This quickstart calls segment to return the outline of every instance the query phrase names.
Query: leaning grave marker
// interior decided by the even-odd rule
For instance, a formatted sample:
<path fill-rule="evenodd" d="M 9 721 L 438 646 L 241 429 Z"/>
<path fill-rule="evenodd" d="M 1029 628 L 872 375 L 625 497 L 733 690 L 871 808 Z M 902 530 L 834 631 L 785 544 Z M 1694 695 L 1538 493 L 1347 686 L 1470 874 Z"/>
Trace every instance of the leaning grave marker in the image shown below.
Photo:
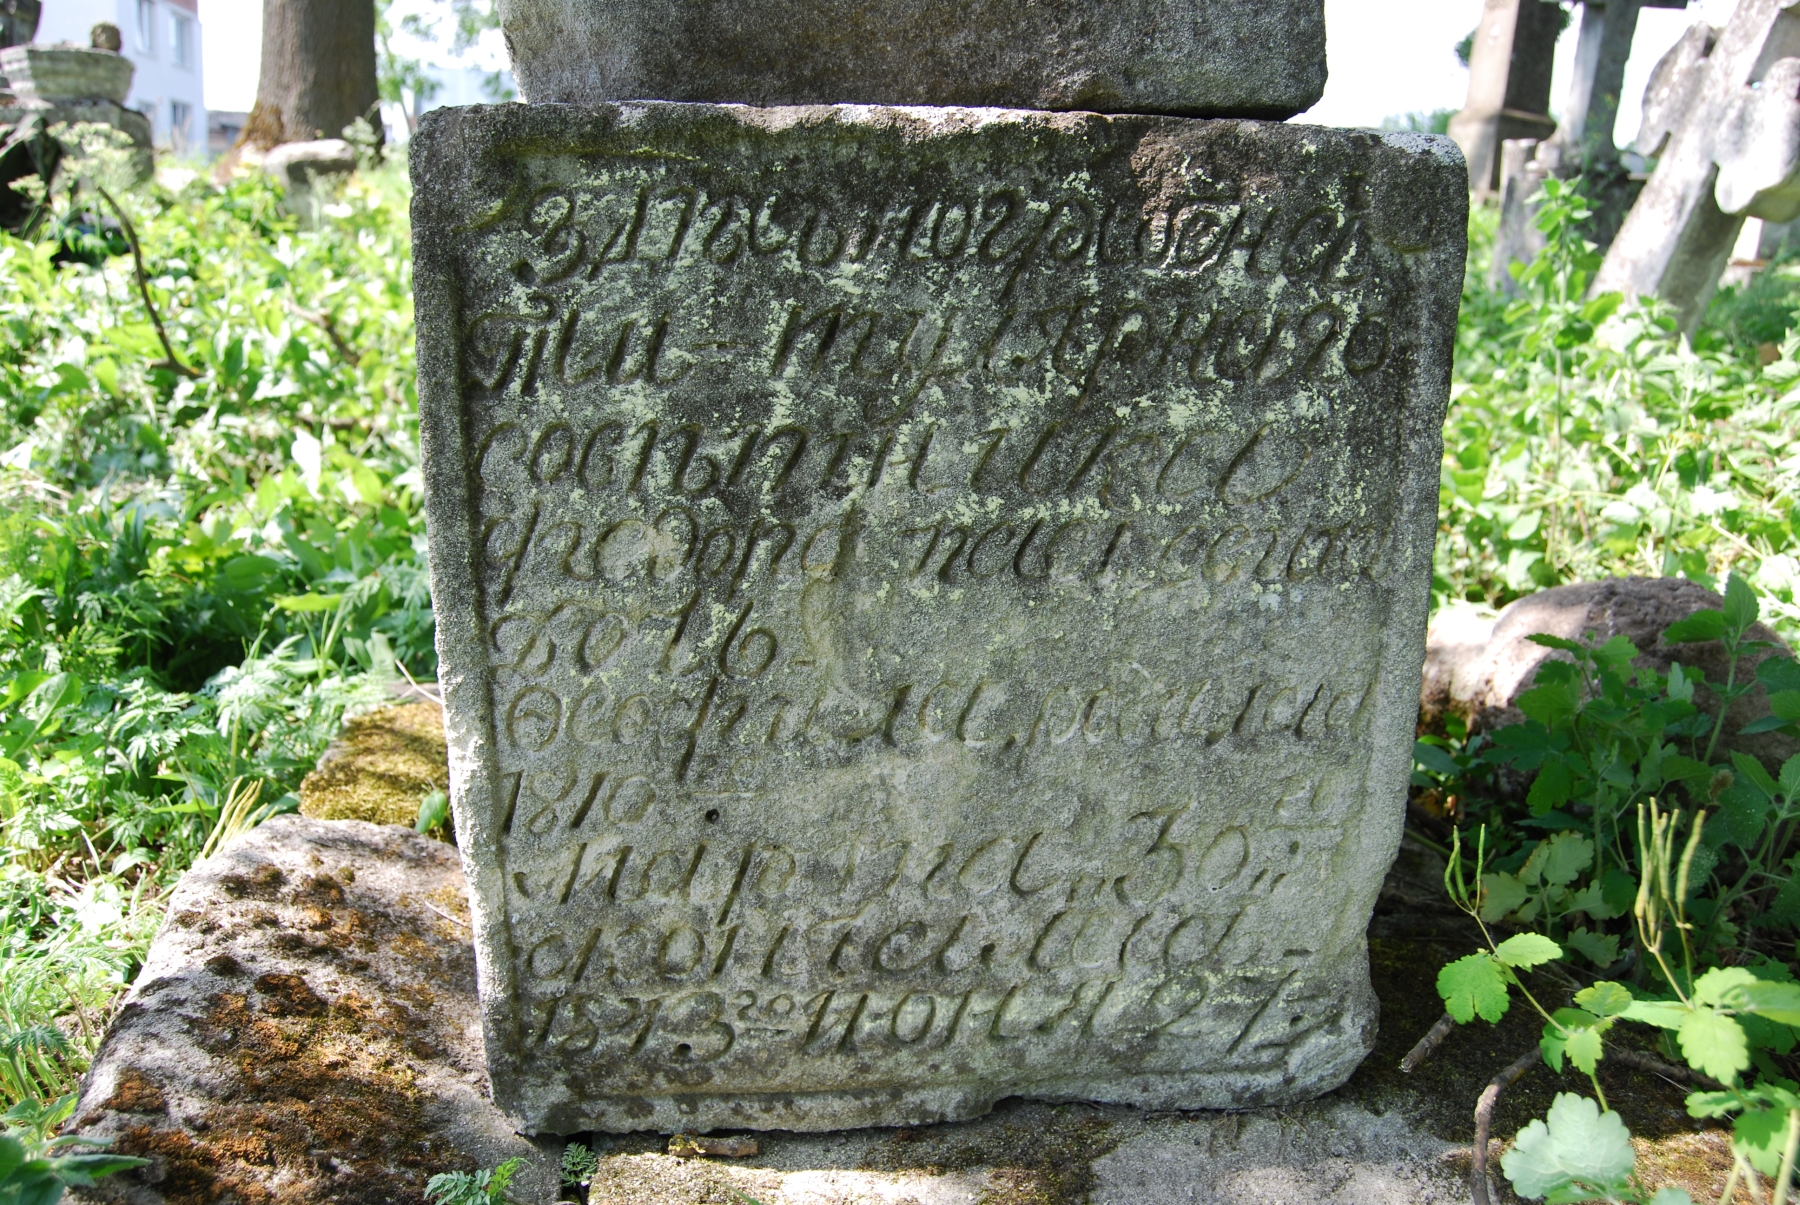
<path fill-rule="evenodd" d="M 426 116 L 413 151 L 424 450 L 455 808 L 472 891 L 495 1098 L 533 1129 L 832 1128 L 973 1116 L 1006 1094 L 1213 1108 L 1302 1099 L 1346 1079 L 1374 1040 L 1364 926 L 1400 834 L 1423 647 L 1443 417 L 1465 250 L 1466 168 L 1445 139 L 1247 122 L 1022 111 L 641 104 L 443 109 Z"/>

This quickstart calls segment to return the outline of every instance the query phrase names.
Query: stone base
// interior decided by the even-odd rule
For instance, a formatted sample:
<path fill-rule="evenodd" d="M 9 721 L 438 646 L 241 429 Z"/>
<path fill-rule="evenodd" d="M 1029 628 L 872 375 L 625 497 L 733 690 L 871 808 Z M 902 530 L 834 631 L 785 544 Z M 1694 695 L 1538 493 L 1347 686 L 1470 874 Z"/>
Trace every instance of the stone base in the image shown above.
<path fill-rule="evenodd" d="M 1380 1115 L 1352 1103 L 1332 1100 L 1271 1114 L 1151 1114 L 1123 1108 L 1011 1102 L 981 1121 L 940 1127 L 825 1135 L 761 1135 L 759 1155 L 743 1160 L 685 1160 L 661 1152 L 659 1142 L 624 1140 L 604 1156 L 590 1191 L 589 1205 L 675 1205 L 752 1200 L 767 1205 L 1000 1205 L 1004 1203 L 1122 1205 L 1445 1205 L 1466 1200 L 1466 1148 L 1453 1147 L 1392 1114 Z"/>
<path fill-rule="evenodd" d="M 228 1200 L 244 1205 L 417 1201 L 430 1174 L 525 1159 L 508 1195 L 519 1205 L 546 1205 L 556 1199 L 559 1140 L 523 1140 L 486 1095 L 463 880 L 455 850 L 401 828 L 279 817 L 196 869 L 176 891 L 170 915 L 86 1082 L 72 1132 L 115 1137 L 119 1149 L 152 1158 L 152 1165 L 74 1194 L 78 1199 L 177 1205 Z M 1379 1049 L 1338 1093 L 1280 1110 L 1175 1114 L 1104 1105 L 1003 1101 L 981 1119 L 926 1127 L 827 1133 L 758 1132 L 758 1153 L 738 1160 L 681 1159 L 667 1154 L 667 1131 L 696 1129 L 693 1119 L 643 1119 L 634 1135 L 578 1137 L 603 1156 L 589 1196 L 593 1205 L 702 1205 L 751 1199 L 764 1205 L 1175 1205 L 1432 1205 L 1465 1199 L 1472 1104 L 1489 1077 L 1535 1040 L 1534 1016 L 1517 1008 L 1498 1026 L 1461 1026 L 1417 1073 L 1401 1077 L 1396 1064 L 1442 1008 L 1431 986 L 1437 967 L 1470 947 L 1473 936 L 1446 928 L 1437 941 L 1408 941 L 1437 902 L 1442 862 L 1408 846 L 1376 906 L 1374 980 L 1387 1022 Z M 1640 1166 L 1651 1188 L 1679 1182 L 1699 1194 L 1727 1167 L 1729 1131 L 1689 1132 L 1680 1087 L 1616 1066 L 1605 1071 L 1609 1096 L 1648 1143 Z M 1499 1132 L 1507 1136 L 1573 1083 L 1535 1068 L 1503 1100 Z"/>
<path fill-rule="evenodd" d="M 455 849 L 400 828 L 281 815 L 190 871 L 170 900 L 170 914 L 86 1078 L 70 1132 L 114 1138 L 114 1151 L 151 1158 L 151 1164 L 77 1195 L 138 1205 L 230 1200 L 249 1205 L 271 1202 L 419 1200 L 431 1174 L 523 1158 L 514 1194 L 523 1203 L 554 1198 L 558 1154 L 525 1141 L 488 1098 L 462 874 Z"/>

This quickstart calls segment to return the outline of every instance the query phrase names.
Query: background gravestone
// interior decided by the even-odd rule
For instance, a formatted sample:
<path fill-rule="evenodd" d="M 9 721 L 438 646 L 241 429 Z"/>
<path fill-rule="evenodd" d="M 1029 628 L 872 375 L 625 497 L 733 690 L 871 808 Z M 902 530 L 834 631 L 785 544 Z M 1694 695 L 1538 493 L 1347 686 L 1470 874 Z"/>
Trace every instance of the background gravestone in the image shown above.
<path fill-rule="evenodd" d="M 533 1129 L 826 1128 L 972 1116 L 1010 1093 L 1199 1108 L 1294 1100 L 1340 1084 L 1374 1040 L 1363 927 L 1400 833 L 1422 654 L 1443 416 L 1465 249 L 1465 168 L 1446 139 L 1239 122 L 965 110 L 647 105 L 444 109 L 425 118 L 413 156 L 423 419 L 434 579 L 459 838 L 469 860 L 495 1098 Z"/>
<path fill-rule="evenodd" d="M 1470 81 L 1465 106 L 1450 121 L 1449 134 L 1461 146 L 1468 163 L 1470 189 L 1485 193 L 1499 188 L 1502 144 L 1509 139 L 1547 139 L 1557 127 L 1549 112 L 1554 46 L 1567 18 L 1560 5 L 1546 0 L 1485 0 L 1481 19 L 1470 46 Z"/>
<path fill-rule="evenodd" d="M 1647 87 L 1638 151 L 1657 157 L 1657 165 L 1608 250 L 1590 291 L 1661 297 L 1677 309 L 1682 329 L 1690 335 L 1700 322 L 1747 218 L 1787 222 L 1800 216 L 1800 22 L 1800 15 L 1780 0 L 1742 0 L 1721 29 L 1699 22 L 1660 60 Z"/>

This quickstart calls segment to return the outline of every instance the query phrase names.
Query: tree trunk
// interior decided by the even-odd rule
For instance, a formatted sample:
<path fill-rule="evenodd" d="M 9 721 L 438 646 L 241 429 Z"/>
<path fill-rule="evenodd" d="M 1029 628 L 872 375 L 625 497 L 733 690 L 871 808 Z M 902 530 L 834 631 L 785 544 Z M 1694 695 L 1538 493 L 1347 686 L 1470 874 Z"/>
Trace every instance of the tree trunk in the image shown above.
<path fill-rule="evenodd" d="M 265 149 L 287 142 L 342 137 L 344 129 L 360 117 L 367 118 L 380 134 L 376 64 L 374 0 L 263 0 L 262 58 L 257 99 L 240 141 Z"/>

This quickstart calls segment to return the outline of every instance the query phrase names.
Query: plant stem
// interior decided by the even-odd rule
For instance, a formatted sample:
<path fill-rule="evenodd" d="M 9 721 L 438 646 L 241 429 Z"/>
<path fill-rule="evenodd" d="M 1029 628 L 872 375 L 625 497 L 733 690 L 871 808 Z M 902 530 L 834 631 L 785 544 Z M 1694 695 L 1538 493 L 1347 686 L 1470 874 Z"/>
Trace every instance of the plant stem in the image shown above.
<path fill-rule="evenodd" d="M 1800 1155 L 1800 1110 L 1789 1109 L 1786 1139 L 1772 1205 L 1786 1205 L 1797 1155 Z"/>
<path fill-rule="evenodd" d="M 166 356 L 165 366 L 193 380 L 203 376 L 201 372 L 182 363 L 175 352 L 162 320 L 152 301 L 149 291 L 147 273 L 135 228 L 122 208 L 105 188 L 96 184 L 96 190 L 113 212 L 125 234 L 132 253 L 135 278 L 138 290 Z"/>
<path fill-rule="evenodd" d="M 1718 710 L 1713 731 L 1704 756 L 1701 760 L 1710 764 L 1721 733 L 1727 710 L 1734 696 L 1735 678 L 1738 655 L 1738 640 L 1732 639 L 1724 642 L 1728 661 L 1728 672 L 1726 685 L 1718 701 Z"/>
<path fill-rule="evenodd" d="M 1541 1052 L 1535 1047 L 1497 1074 L 1482 1092 L 1475 1110 L 1476 1129 L 1473 1145 L 1473 1163 L 1470 1184 L 1473 1205 L 1492 1205 L 1487 1175 L 1487 1148 L 1491 1131 L 1493 1113 L 1501 1094 L 1541 1060 Z"/>

